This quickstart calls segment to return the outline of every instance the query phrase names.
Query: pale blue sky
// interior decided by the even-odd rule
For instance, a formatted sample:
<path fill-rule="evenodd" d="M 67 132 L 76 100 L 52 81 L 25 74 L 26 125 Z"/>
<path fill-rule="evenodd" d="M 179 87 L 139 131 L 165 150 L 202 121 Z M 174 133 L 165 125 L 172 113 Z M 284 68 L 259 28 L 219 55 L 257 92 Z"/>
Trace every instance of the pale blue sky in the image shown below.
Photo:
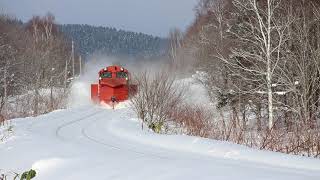
<path fill-rule="evenodd" d="M 1 11 L 17 17 L 25 21 L 35 15 L 43 15 L 49 12 L 54 14 L 58 23 L 81 24 L 86 24 L 106 26 L 110 26 L 123 29 L 162 36 L 166 36 L 171 28 L 177 27 L 183 30 L 189 25 L 190 25 L 194 17 L 194 7 L 197 3 L 198 0 L 0 0 Z"/>

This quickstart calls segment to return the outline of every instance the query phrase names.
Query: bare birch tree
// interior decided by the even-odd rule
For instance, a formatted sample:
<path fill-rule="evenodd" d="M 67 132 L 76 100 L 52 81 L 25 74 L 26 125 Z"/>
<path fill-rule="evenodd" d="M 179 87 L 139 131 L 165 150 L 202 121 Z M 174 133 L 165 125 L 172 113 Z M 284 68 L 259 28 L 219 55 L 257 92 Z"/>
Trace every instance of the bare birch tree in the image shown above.
<path fill-rule="evenodd" d="M 247 84 L 245 90 L 236 82 L 236 90 L 248 94 L 267 94 L 268 114 L 268 126 L 270 130 L 274 124 L 274 96 L 273 88 L 276 84 L 275 72 L 277 71 L 279 61 L 282 59 L 281 53 L 282 51 L 282 47 L 286 40 L 286 31 L 291 21 L 281 19 L 281 1 L 271 0 L 264 1 L 250 0 L 234 0 L 233 3 L 237 13 L 236 13 L 235 21 L 228 31 L 232 34 L 234 40 L 237 45 L 232 48 L 231 54 L 227 58 L 220 54 L 219 58 L 228 66 L 232 73 L 232 75 L 237 77 Z"/>

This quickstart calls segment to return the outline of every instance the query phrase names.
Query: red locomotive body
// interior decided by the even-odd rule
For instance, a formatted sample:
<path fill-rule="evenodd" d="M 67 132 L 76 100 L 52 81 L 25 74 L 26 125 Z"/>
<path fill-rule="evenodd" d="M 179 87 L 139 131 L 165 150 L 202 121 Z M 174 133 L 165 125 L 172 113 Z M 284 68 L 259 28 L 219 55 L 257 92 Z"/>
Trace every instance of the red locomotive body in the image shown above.
<path fill-rule="evenodd" d="M 134 93 L 136 90 L 136 85 L 134 85 L 130 84 L 130 75 L 127 69 L 124 68 L 120 66 L 109 66 L 99 71 L 99 83 L 97 84 L 91 84 L 91 99 L 95 102 L 101 103 L 102 102 L 113 105 L 117 102 L 121 102 L 127 100 L 129 97 L 129 93 Z"/>

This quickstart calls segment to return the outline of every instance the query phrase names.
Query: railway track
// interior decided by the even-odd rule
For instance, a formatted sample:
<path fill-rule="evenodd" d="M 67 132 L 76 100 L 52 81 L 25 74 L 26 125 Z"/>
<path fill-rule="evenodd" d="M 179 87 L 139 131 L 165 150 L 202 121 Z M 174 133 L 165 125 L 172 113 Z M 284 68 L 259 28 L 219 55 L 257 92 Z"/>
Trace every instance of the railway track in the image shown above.
<path fill-rule="evenodd" d="M 87 128 L 91 127 L 88 125 L 86 126 L 81 128 L 81 135 L 88 140 L 96 144 L 112 149 L 120 151 L 125 151 L 130 152 L 147 157 L 151 157 L 159 159 L 171 159 L 171 158 L 157 154 L 148 153 L 139 151 L 131 148 L 125 148 L 122 146 L 113 142 L 111 143 L 104 141 L 99 140 L 93 137 L 87 132 Z M 66 140 L 66 136 L 65 138 L 61 133 L 62 130 L 66 128 L 91 118 L 96 116 L 99 117 L 98 115 L 106 111 L 105 109 L 100 109 L 96 111 L 95 111 L 84 116 L 62 124 L 57 127 L 55 133 L 57 138 L 61 139 L 62 140 Z M 96 123 L 99 119 L 99 118 L 95 119 L 90 122 L 92 124 Z M 128 144 L 122 144 L 125 145 L 130 145 Z"/>
<path fill-rule="evenodd" d="M 143 152 L 130 148 L 126 148 L 119 146 L 121 145 L 116 145 L 115 143 L 111 144 L 112 143 L 107 143 L 107 142 L 96 139 L 89 135 L 86 130 L 88 127 L 84 128 L 82 128 L 81 132 L 83 136 L 95 143 L 100 145 L 105 146 L 109 148 L 113 148 L 113 149 L 125 151 L 132 152 L 136 154 L 150 157 L 155 157 L 161 159 L 168 159 L 172 160 L 171 158 L 157 154 Z M 126 143 L 122 144 L 125 145 L 130 146 L 130 144 Z"/>

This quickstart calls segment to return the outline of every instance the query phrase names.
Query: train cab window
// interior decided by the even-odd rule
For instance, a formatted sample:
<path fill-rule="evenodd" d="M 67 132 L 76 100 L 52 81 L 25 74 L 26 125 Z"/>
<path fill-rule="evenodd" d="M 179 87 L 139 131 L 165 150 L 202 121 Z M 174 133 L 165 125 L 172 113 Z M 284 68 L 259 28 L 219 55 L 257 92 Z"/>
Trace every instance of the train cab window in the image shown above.
<path fill-rule="evenodd" d="M 105 72 L 101 74 L 101 78 L 112 78 L 112 73 L 110 72 Z"/>
<path fill-rule="evenodd" d="M 128 76 L 126 72 L 117 72 L 116 75 L 117 78 L 127 78 Z"/>

